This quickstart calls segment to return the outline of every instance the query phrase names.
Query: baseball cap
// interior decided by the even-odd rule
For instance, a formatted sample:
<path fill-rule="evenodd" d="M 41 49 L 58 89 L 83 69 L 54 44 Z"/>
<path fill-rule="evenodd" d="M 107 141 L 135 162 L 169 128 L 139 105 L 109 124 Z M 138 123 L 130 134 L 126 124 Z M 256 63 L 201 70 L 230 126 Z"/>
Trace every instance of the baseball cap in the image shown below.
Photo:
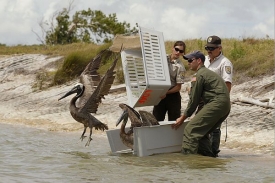
<path fill-rule="evenodd" d="M 215 35 L 211 36 L 210 35 L 207 39 L 207 43 L 206 46 L 209 47 L 216 47 L 221 45 L 221 39 L 217 36 L 213 36 Z"/>
<path fill-rule="evenodd" d="M 194 58 L 200 58 L 202 61 L 203 63 L 205 61 L 205 57 L 204 54 L 199 51 L 198 52 L 197 50 L 193 52 L 183 56 L 184 59 L 187 60 Z"/>

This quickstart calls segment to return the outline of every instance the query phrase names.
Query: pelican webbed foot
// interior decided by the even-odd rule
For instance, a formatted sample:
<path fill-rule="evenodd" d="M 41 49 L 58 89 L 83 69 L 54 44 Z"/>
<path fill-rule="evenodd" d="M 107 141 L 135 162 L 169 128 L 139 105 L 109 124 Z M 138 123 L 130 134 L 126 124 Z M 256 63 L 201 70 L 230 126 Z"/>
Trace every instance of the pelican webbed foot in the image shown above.
<path fill-rule="evenodd" d="M 91 136 L 92 134 L 92 130 L 90 130 L 90 135 L 89 135 L 87 143 L 86 142 L 85 147 L 89 146 L 90 144 L 91 139 L 92 140 Z"/>
<path fill-rule="evenodd" d="M 87 143 L 86 142 L 85 147 L 89 146 L 90 145 L 90 141 L 93 139 L 89 136 Z"/>
<path fill-rule="evenodd" d="M 80 139 L 82 140 L 80 141 L 83 141 L 85 137 L 86 138 L 88 136 L 81 135 Z"/>

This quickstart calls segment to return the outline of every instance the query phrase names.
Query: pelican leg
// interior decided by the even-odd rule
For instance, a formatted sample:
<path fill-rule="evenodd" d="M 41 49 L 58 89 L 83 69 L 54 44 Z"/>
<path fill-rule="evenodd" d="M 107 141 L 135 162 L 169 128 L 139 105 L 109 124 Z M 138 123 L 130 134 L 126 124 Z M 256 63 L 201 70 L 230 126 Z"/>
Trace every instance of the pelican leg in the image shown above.
<path fill-rule="evenodd" d="M 82 142 L 83 140 L 86 136 L 83 135 L 87 132 L 86 131 L 87 127 L 84 127 L 84 130 L 80 138 Z"/>
<path fill-rule="evenodd" d="M 90 135 L 89 135 L 87 143 L 86 142 L 85 147 L 89 146 L 90 142 L 92 139 L 91 137 L 92 133 L 92 129 L 90 129 Z"/>

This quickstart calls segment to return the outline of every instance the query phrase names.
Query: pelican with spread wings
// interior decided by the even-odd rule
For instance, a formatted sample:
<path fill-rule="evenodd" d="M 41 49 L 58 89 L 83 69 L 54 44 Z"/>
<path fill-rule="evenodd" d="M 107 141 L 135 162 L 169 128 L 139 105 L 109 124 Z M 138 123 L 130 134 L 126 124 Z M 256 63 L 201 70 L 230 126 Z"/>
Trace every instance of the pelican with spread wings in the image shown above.
<path fill-rule="evenodd" d="M 81 74 L 80 77 L 80 83 L 76 84 L 72 89 L 60 98 L 57 100 L 60 100 L 72 94 L 77 93 L 71 100 L 69 109 L 72 117 L 78 122 L 82 123 L 84 126 L 84 130 L 80 138 L 82 142 L 85 137 L 86 130 L 89 126 L 90 134 L 88 140 L 85 146 L 89 146 L 91 140 L 92 128 L 95 128 L 95 130 L 108 130 L 108 126 L 97 119 L 90 113 L 96 113 L 99 105 L 103 97 L 109 93 L 110 88 L 114 81 L 115 77 L 115 72 L 114 70 L 118 60 L 118 53 L 115 57 L 113 63 L 102 78 L 100 76 L 97 72 L 101 62 L 102 56 L 106 54 L 109 56 L 113 54 L 109 49 L 105 49 L 99 53 L 96 57 L 92 59 Z"/>

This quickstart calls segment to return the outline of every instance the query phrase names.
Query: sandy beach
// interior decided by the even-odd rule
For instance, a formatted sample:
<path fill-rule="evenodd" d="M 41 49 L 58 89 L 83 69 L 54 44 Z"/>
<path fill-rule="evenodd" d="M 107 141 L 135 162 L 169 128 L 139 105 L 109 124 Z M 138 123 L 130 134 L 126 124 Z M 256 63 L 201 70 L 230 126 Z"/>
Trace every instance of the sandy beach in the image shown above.
<path fill-rule="evenodd" d="M 71 116 L 69 112 L 69 105 L 70 97 L 60 101 L 57 100 L 60 96 L 70 89 L 78 80 L 73 81 L 64 85 L 49 88 L 45 90 L 39 90 L 35 87 L 36 79 L 36 73 L 42 70 L 55 70 L 56 65 L 54 63 L 62 57 L 48 57 L 44 55 L 32 54 L 24 55 L 0 56 L 0 73 L 1 77 L 0 84 L 0 122 L 19 125 L 25 125 L 31 127 L 53 131 L 83 131 L 83 125 L 75 121 Z M 267 76 L 253 79 L 238 85 L 233 84 L 231 95 L 232 109 L 227 121 L 227 125 L 222 124 L 222 140 L 221 145 L 223 148 L 236 149 L 243 151 L 274 155 L 274 108 L 270 107 L 265 107 L 241 101 L 246 98 L 255 100 L 265 104 L 269 103 L 269 106 L 274 106 L 274 76 Z M 124 89 L 111 93 L 105 97 L 97 112 L 94 116 L 104 123 L 108 124 L 110 130 L 116 128 L 115 123 L 122 112 L 118 105 L 120 103 L 127 103 L 127 97 Z M 184 110 L 188 100 L 187 90 L 189 83 L 183 85 L 181 92 L 182 96 L 182 110 Z M 117 88 L 123 88 L 124 85 L 113 85 L 112 92 Z M 148 111 L 152 112 L 152 106 L 142 108 Z M 106 133 L 99 131 L 94 131 L 94 133 Z M 226 134 L 227 129 L 227 138 L 226 142 L 224 141 Z"/>

